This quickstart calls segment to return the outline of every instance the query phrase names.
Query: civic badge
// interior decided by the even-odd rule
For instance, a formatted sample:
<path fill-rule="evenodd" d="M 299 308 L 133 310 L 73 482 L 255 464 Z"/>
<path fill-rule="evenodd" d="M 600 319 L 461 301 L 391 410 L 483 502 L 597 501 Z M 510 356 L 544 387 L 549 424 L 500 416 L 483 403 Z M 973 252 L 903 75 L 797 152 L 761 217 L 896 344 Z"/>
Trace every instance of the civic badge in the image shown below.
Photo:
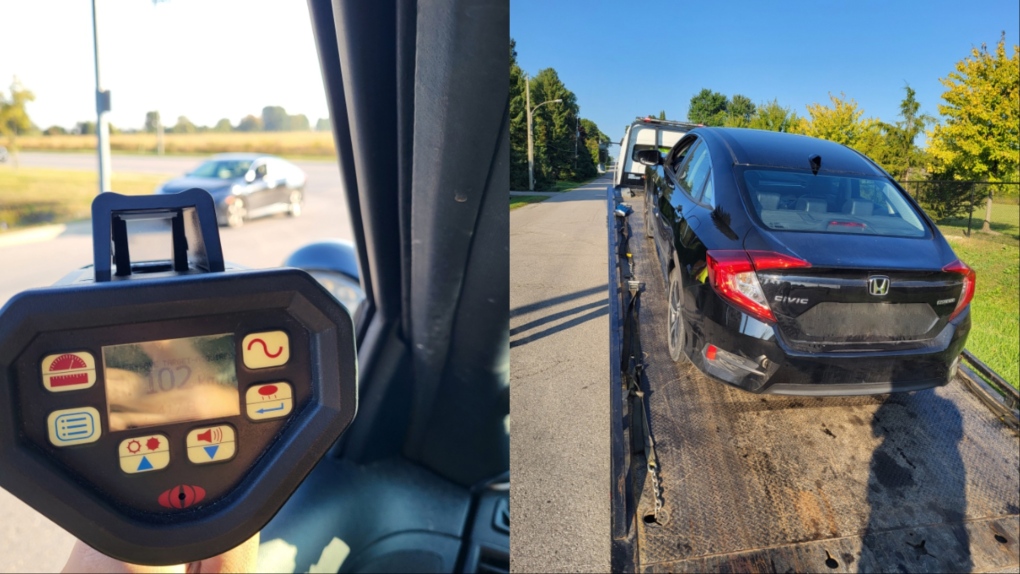
<path fill-rule="evenodd" d="M 890 281 L 888 277 L 884 276 L 873 276 L 868 278 L 869 292 L 870 294 L 876 296 L 884 296 L 888 294 L 890 285 Z"/>

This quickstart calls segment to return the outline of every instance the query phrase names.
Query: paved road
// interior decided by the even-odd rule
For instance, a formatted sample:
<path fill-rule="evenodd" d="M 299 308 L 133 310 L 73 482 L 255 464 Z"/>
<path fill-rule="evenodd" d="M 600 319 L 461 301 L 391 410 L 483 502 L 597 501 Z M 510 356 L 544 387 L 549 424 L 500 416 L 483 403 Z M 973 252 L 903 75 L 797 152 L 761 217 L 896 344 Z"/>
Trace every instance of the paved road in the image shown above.
<path fill-rule="evenodd" d="M 305 213 L 296 220 L 281 215 L 253 221 L 241 229 L 220 229 L 226 260 L 254 268 L 279 266 L 292 251 L 309 242 L 328 237 L 350 239 L 352 235 L 337 164 L 323 161 L 296 162 L 307 174 Z M 0 247 L 0 261 L 5 266 L 0 278 L 0 305 L 13 295 L 24 289 L 50 285 L 74 269 L 92 262 L 91 226 L 86 222 L 69 225 L 65 232 L 51 241 Z M 165 173 L 171 178 L 194 166 L 202 158 L 137 156 L 115 156 L 113 160 L 114 170 L 134 172 Z M 21 165 L 26 166 L 71 169 L 94 169 L 94 157 L 86 154 L 61 154 L 21 153 Z M 145 243 L 152 245 L 158 237 L 145 237 Z"/>
<path fill-rule="evenodd" d="M 587 186 L 511 212 L 510 366 L 511 370 L 511 508 L 513 531 L 511 542 L 511 570 L 517 572 L 583 571 L 608 572 L 610 565 L 610 487 L 608 301 L 606 208 L 605 191 L 611 177 L 607 175 Z"/>
<path fill-rule="evenodd" d="M 290 252 L 309 242 L 324 238 L 352 239 L 352 235 L 337 164 L 332 162 L 297 162 L 307 173 L 305 213 L 298 219 L 279 216 L 256 220 L 239 229 L 220 229 L 226 260 L 251 267 L 260 268 L 280 265 Z M 49 285 L 74 269 L 91 262 L 91 226 L 86 222 L 69 225 L 61 236 L 48 241 L 0 247 L 0 307 L 12 295 L 25 289 Z M 5 491 L 0 492 L 0 572 L 55 572 L 62 568 L 73 542 L 70 535 Z M 113 160 L 113 170 L 177 175 L 196 165 L 201 158 L 136 156 L 115 156 Z M 73 169 L 95 169 L 95 157 L 88 154 L 61 154 L 21 153 L 21 166 Z M 147 248 L 157 244 L 160 236 L 150 233 L 143 238 Z M 165 247 L 169 253 L 169 234 Z"/>

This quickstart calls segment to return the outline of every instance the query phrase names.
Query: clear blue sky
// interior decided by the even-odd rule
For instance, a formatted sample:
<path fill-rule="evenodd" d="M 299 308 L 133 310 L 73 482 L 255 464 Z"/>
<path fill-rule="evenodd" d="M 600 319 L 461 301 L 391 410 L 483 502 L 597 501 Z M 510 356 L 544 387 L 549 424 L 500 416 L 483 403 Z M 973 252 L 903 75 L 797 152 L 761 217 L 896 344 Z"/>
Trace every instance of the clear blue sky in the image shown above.
<path fill-rule="evenodd" d="M 1016 0 L 975 1 L 850 1 L 618 2 L 511 0 L 510 36 L 516 40 L 519 65 L 531 75 L 546 67 L 555 68 L 566 87 L 576 93 L 582 116 L 595 121 L 603 132 L 619 142 L 625 126 L 637 116 L 665 111 L 669 119 L 685 120 L 690 98 L 704 87 L 731 96 L 739 92 L 757 103 L 775 99 L 805 117 L 807 103 L 829 103 L 828 93 L 855 98 L 867 117 L 896 122 L 906 82 L 915 89 L 923 111 L 937 117 L 944 87 L 939 83 L 969 51 L 985 42 L 992 51 L 1004 30 L 1009 51 L 1020 39 L 1020 3 Z"/>

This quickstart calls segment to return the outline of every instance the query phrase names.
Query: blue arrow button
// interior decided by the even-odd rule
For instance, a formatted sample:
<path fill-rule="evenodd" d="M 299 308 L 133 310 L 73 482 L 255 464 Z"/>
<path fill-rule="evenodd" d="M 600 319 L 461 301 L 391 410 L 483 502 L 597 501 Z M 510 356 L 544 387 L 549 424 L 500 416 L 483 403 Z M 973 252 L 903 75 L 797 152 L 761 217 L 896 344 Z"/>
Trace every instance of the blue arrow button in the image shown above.
<path fill-rule="evenodd" d="M 279 406 L 278 407 L 270 408 L 263 408 L 256 411 L 257 413 L 262 414 L 269 412 L 280 410 L 284 410 L 284 403 L 281 402 Z"/>
<path fill-rule="evenodd" d="M 204 449 L 207 453 L 210 459 L 214 459 L 217 451 L 219 447 L 219 445 L 215 445 L 213 446 L 205 446 Z"/>
<path fill-rule="evenodd" d="M 148 457 L 143 456 L 137 468 L 138 471 L 150 470 L 153 469 L 153 465 L 151 463 L 147 458 Z"/>

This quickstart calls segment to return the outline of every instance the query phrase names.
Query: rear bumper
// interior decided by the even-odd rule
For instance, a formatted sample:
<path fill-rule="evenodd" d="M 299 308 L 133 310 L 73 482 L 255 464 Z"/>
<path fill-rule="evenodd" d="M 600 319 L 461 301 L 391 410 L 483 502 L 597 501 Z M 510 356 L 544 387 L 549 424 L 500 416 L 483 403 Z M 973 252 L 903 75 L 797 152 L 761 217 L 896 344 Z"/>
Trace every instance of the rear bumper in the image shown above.
<path fill-rule="evenodd" d="M 862 351 L 809 353 L 792 350 L 777 336 L 775 327 L 757 320 L 728 305 L 726 309 L 721 322 L 705 317 L 686 325 L 691 333 L 686 350 L 693 363 L 704 373 L 723 382 L 753 393 L 826 396 L 841 395 L 861 395 L 913 391 L 947 384 L 953 377 L 970 328 L 970 309 L 946 326 L 942 333 L 922 349 L 898 350 L 894 347 Z M 705 355 L 709 344 L 718 348 L 713 361 Z"/>

